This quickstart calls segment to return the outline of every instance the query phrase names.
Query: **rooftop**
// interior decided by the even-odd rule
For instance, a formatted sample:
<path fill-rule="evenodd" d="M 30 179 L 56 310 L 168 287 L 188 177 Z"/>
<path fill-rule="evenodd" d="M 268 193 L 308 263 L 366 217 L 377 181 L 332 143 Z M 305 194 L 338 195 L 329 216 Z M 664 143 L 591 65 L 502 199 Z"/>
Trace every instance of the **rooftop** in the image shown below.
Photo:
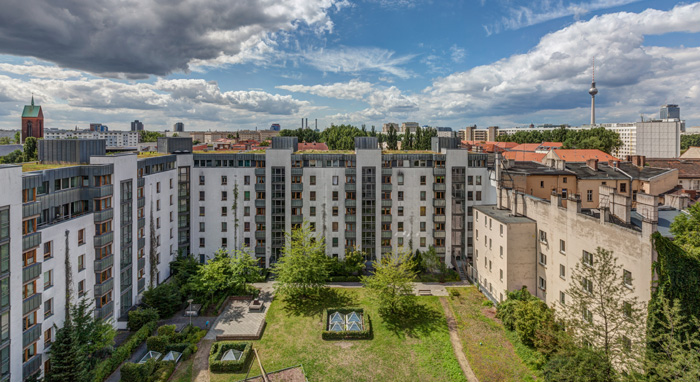
<path fill-rule="evenodd" d="M 646 167 L 638 167 L 630 162 L 621 162 L 617 165 L 622 171 L 636 179 L 647 180 L 671 171 L 674 171 L 668 168 Z"/>
<path fill-rule="evenodd" d="M 143 152 L 139 152 L 137 155 L 138 158 L 147 158 L 163 156 L 171 154 L 156 152 L 158 151 L 145 151 Z"/>
<path fill-rule="evenodd" d="M 41 171 L 45 170 L 66 167 L 76 166 L 80 165 L 75 163 L 53 164 L 41 164 L 37 162 L 28 162 L 26 163 L 22 163 L 22 171 L 25 172 Z"/>
<path fill-rule="evenodd" d="M 499 209 L 494 205 L 483 205 L 479 206 L 474 206 L 474 209 L 490 217 L 499 222 L 506 224 L 536 223 L 535 221 L 529 218 L 522 216 L 516 216 L 512 214 L 511 210 L 505 209 Z"/>
<path fill-rule="evenodd" d="M 695 159 L 673 158 L 663 159 L 646 159 L 646 163 L 652 167 L 661 168 L 672 168 L 679 170 L 679 178 L 700 178 L 700 158 Z"/>
<path fill-rule="evenodd" d="M 565 170 L 561 170 L 554 168 L 535 162 L 514 162 L 514 164 L 510 167 L 505 170 L 509 173 L 513 174 L 534 175 L 576 175 L 570 171 Z"/>
<path fill-rule="evenodd" d="M 585 162 L 574 162 L 570 163 L 565 163 L 566 169 L 574 173 L 578 179 L 608 179 L 627 180 L 629 178 L 619 171 L 605 163 L 599 163 L 597 171 L 588 166 Z"/>
<path fill-rule="evenodd" d="M 295 154 L 355 154 L 355 150 L 315 150 L 311 149 L 301 150 L 301 148 L 300 147 L 299 151 L 295 152 Z"/>
<path fill-rule="evenodd" d="M 681 156 L 680 158 L 685 159 L 700 159 L 700 147 L 689 147 Z"/>
<path fill-rule="evenodd" d="M 658 230 L 664 237 L 673 238 L 673 235 L 670 231 L 670 226 L 671 224 L 679 214 L 683 213 L 685 212 L 669 207 L 659 207 L 658 212 L 658 224 L 657 226 Z M 637 227 L 641 227 L 642 221 L 642 216 L 634 209 L 631 214 L 631 223 Z"/>
<path fill-rule="evenodd" d="M 439 153 L 429 150 L 384 150 L 383 149 L 382 154 L 439 154 Z"/>
<path fill-rule="evenodd" d="M 242 151 L 240 150 L 194 150 L 193 153 L 196 154 L 234 154 L 239 153 Z"/>
<path fill-rule="evenodd" d="M 552 150 L 557 157 L 565 161 L 570 162 L 584 162 L 590 159 L 597 159 L 601 161 L 617 160 L 618 159 L 600 150 L 594 149 L 556 149 Z"/>
<path fill-rule="evenodd" d="M 503 153 L 503 157 L 506 159 L 522 162 L 542 162 L 542 161 L 546 154 L 542 153 L 538 153 L 526 151 L 507 151 Z"/>

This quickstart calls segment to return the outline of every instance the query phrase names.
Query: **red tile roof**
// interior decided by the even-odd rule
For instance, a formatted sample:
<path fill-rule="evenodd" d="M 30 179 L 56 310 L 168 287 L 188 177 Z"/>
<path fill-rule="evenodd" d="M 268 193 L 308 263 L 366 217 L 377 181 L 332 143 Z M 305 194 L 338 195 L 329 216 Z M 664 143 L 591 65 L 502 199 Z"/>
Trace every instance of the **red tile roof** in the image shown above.
<path fill-rule="evenodd" d="M 700 178 L 700 159 L 669 158 L 659 159 L 656 158 L 652 159 L 646 159 L 645 162 L 651 167 L 662 168 L 677 169 L 679 172 L 679 178 Z"/>
<path fill-rule="evenodd" d="M 521 151 L 534 152 L 540 145 L 540 143 L 523 143 L 525 144 L 520 144 L 516 146 L 511 148 L 512 151 Z"/>
<path fill-rule="evenodd" d="M 300 151 L 311 150 L 324 151 L 328 151 L 329 149 L 326 143 L 318 142 L 300 142 L 302 143 L 298 143 L 298 150 Z"/>
<path fill-rule="evenodd" d="M 541 163 L 546 154 L 542 153 L 538 153 L 525 151 L 507 151 L 502 154 L 505 159 L 517 161 L 524 161 L 528 162 L 530 161 L 537 162 Z"/>
<path fill-rule="evenodd" d="M 617 161 L 618 159 L 602 151 L 595 149 L 554 149 L 553 152 L 561 159 L 568 162 L 584 162 L 590 159 L 597 159 L 600 161 Z"/>

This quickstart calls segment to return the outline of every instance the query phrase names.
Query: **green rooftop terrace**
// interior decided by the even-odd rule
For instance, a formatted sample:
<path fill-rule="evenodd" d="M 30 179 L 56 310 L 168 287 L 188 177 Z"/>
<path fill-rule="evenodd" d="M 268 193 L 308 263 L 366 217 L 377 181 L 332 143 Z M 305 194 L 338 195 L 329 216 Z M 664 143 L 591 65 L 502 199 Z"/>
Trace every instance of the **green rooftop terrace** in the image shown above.
<path fill-rule="evenodd" d="M 43 164 L 36 162 L 28 162 L 26 163 L 22 163 L 22 171 L 25 172 L 41 171 L 51 169 L 67 167 L 76 166 L 80 164 L 73 163 L 51 164 Z"/>

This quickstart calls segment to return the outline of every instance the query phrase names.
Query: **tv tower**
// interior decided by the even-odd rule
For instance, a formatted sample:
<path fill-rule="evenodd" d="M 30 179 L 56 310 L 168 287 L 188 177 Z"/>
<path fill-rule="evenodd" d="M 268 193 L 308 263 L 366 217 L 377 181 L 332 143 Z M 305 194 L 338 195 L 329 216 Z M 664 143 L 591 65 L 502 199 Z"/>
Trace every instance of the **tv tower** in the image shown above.
<path fill-rule="evenodd" d="M 590 94 L 592 98 L 591 103 L 591 120 L 590 124 L 593 126 L 595 125 L 595 97 L 598 92 L 598 89 L 596 88 L 595 77 L 595 64 L 594 59 L 593 57 L 592 82 L 591 87 L 589 90 L 589 94 Z"/>

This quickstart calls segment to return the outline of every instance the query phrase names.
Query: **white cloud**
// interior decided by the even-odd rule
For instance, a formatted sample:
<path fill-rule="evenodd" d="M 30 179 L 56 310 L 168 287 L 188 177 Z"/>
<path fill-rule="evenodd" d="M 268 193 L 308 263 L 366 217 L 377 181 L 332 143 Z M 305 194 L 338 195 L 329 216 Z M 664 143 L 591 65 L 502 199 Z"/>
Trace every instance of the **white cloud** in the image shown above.
<path fill-rule="evenodd" d="M 499 21 L 489 25 L 483 25 L 487 35 L 498 33 L 504 30 L 515 30 L 559 18 L 573 16 L 577 19 L 584 14 L 595 11 L 624 5 L 640 1 L 641 0 L 596 0 L 588 2 L 564 4 L 562 1 L 553 2 L 549 0 L 541 0 L 537 1 L 533 1 L 530 6 L 516 6 L 508 9 L 508 16 L 504 16 Z"/>
<path fill-rule="evenodd" d="M 335 49 L 323 49 L 308 51 L 297 57 L 299 62 L 305 64 L 309 65 L 323 72 L 342 73 L 358 73 L 366 71 L 372 71 L 381 73 L 385 75 L 392 75 L 401 78 L 408 78 L 414 75 L 411 71 L 402 67 L 414 58 L 414 55 L 408 55 L 396 57 L 394 52 L 389 50 L 376 48 L 346 47 Z"/>
<path fill-rule="evenodd" d="M 458 63 L 463 62 L 463 61 L 466 56 L 466 50 L 455 45 L 454 45 L 450 47 L 450 55 L 453 62 Z"/>
<path fill-rule="evenodd" d="M 361 100 L 369 93 L 373 91 L 373 87 L 371 83 L 357 80 L 352 80 L 346 83 L 335 83 L 327 85 L 315 85 L 311 86 L 301 85 L 285 85 L 277 86 L 277 88 L 292 92 L 305 93 L 311 94 L 323 97 L 350 100 Z"/>
<path fill-rule="evenodd" d="M 72 70 L 63 69 L 55 66 L 43 65 L 38 65 L 28 62 L 23 65 L 10 64 L 6 63 L 0 63 L 0 72 L 22 75 L 26 75 L 32 77 L 43 78 L 64 79 L 80 77 L 83 75 L 81 72 Z"/>

